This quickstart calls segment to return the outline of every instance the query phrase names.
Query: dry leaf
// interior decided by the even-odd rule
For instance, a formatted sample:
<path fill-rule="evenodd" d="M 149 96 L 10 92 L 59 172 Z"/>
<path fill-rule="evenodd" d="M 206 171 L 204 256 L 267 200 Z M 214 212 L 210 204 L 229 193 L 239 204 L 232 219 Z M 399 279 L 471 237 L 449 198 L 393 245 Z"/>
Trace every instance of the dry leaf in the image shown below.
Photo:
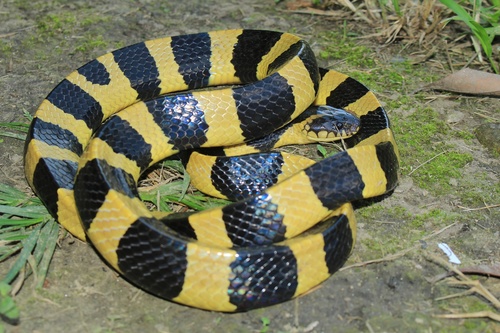
<path fill-rule="evenodd" d="M 466 68 L 452 74 L 442 79 L 427 86 L 427 88 L 439 90 L 443 90 L 469 94 L 483 95 L 500 96 L 500 75 Z"/>
<path fill-rule="evenodd" d="M 488 265 L 481 265 L 462 268 L 460 270 L 462 273 L 469 274 L 483 275 L 500 278 L 500 262 L 496 263 L 495 263 Z"/>
<path fill-rule="evenodd" d="M 472 266 L 461 268 L 460 267 L 459 271 L 465 274 L 478 275 L 482 275 L 490 277 L 500 278 L 500 262 L 495 262 L 489 265 L 485 264 L 476 266 Z M 431 279 L 428 279 L 429 282 L 434 283 L 455 274 L 453 271 L 449 271 L 435 276 Z"/>

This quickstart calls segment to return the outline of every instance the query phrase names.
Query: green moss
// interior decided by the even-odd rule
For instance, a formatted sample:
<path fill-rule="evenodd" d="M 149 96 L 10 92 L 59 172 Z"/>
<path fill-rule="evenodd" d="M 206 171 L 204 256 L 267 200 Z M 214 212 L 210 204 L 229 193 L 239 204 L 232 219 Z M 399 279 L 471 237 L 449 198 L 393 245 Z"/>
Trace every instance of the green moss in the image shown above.
<path fill-rule="evenodd" d="M 75 51 L 84 53 L 94 49 L 101 48 L 103 48 L 107 46 L 107 42 L 105 41 L 101 35 L 98 35 L 100 36 L 85 38 L 82 42 L 82 43 L 75 48 Z"/>
<path fill-rule="evenodd" d="M 440 209 L 433 209 L 429 211 L 422 214 L 412 216 L 412 218 L 409 224 L 411 228 L 419 228 L 423 227 L 425 223 L 430 222 L 434 226 L 444 225 L 450 222 L 455 219 L 455 215 Z"/>
<path fill-rule="evenodd" d="M 61 53 L 61 46 L 56 47 L 52 47 L 51 53 L 48 53 L 46 48 L 42 47 L 37 47 L 45 42 L 39 36 L 35 35 L 31 35 L 21 41 L 22 49 L 26 52 L 31 52 L 32 55 L 31 58 L 39 62 L 45 62 L 49 58 Z"/>
<path fill-rule="evenodd" d="M 359 221 L 365 220 L 368 221 L 367 228 L 371 229 L 374 234 L 383 233 L 384 235 L 380 237 L 366 238 L 359 242 L 371 253 L 365 254 L 366 258 L 377 258 L 385 255 L 389 253 L 394 253 L 407 246 L 406 240 L 412 241 L 410 233 L 403 230 L 407 224 L 405 222 L 410 220 L 412 216 L 405 208 L 399 206 L 390 208 L 386 208 L 381 205 L 377 204 L 359 209 L 356 212 Z M 393 223 L 398 224 L 398 228 L 393 228 Z M 390 228 L 391 232 L 387 232 Z M 379 221 L 378 223 L 373 221 Z M 383 222 L 388 222 L 388 224 Z"/>
<path fill-rule="evenodd" d="M 375 204 L 370 206 L 364 207 L 356 210 L 356 214 L 359 218 L 384 220 L 385 219 L 393 221 L 406 221 L 411 219 L 412 215 L 406 208 L 399 206 L 388 208 L 384 207 L 379 204 Z"/>
<path fill-rule="evenodd" d="M 461 130 L 457 130 L 455 131 L 454 132 L 454 136 L 458 138 L 461 138 L 467 141 L 471 141 L 471 140 L 475 139 L 475 135 L 471 132 L 469 132 Z"/>
<path fill-rule="evenodd" d="M 384 207 L 378 204 L 377 204 L 359 209 L 356 212 L 357 216 L 369 220 L 378 220 L 385 221 L 385 220 L 398 223 L 406 223 L 405 225 L 413 229 L 421 228 L 426 222 L 430 222 L 434 225 L 446 224 L 452 221 L 456 220 L 457 216 L 449 212 L 439 209 L 433 209 L 421 214 L 415 214 L 408 211 L 405 207 L 397 206 L 389 208 Z"/>
<path fill-rule="evenodd" d="M 7 58 L 11 56 L 12 54 L 12 46 L 9 42 L 2 40 L 0 40 L 0 53 L 2 56 L 2 58 Z"/>
<path fill-rule="evenodd" d="M 474 312 L 486 311 L 490 311 L 492 310 L 490 306 L 486 303 L 479 299 L 475 298 L 471 298 L 469 302 L 465 303 L 464 310 L 471 313 Z"/>
<path fill-rule="evenodd" d="M 109 16 L 95 14 L 90 8 L 81 10 L 78 15 L 73 12 L 55 12 L 53 11 L 46 15 L 40 15 L 36 20 L 36 32 L 27 36 L 21 40 L 21 44 L 23 52 L 30 53 L 31 58 L 39 62 L 45 62 L 47 58 L 62 54 L 88 53 L 96 49 L 100 49 L 104 50 L 110 47 L 107 40 L 104 37 L 107 29 L 105 23 L 110 20 Z M 76 36 L 70 41 L 68 36 Z M 1 51 L 2 44 L 0 44 Z"/>
<path fill-rule="evenodd" d="M 403 118 L 391 117 L 393 127 L 401 156 L 401 172 L 411 176 L 417 186 L 427 190 L 436 196 L 446 194 L 458 197 L 461 203 L 471 207 L 483 206 L 485 202 L 496 202 L 500 196 L 500 186 L 485 173 L 479 174 L 472 179 L 463 176 L 465 166 L 475 160 L 470 153 L 457 148 L 450 142 L 450 138 L 454 138 L 469 141 L 474 138 L 472 132 L 452 130 L 441 118 L 439 114 L 429 107 L 421 108 L 417 107 L 410 115 Z M 410 104 L 405 101 L 401 107 L 407 109 Z M 420 223 L 415 220 L 416 226 Z"/>
<path fill-rule="evenodd" d="M 409 211 L 404 207 L 400 206 L 396 206 L 388 208 L 378 204 L 362 208 L 355 211 L 359 222 L 366 222 L 365 227 L 374 237 L 360 239 L 360 243 L 369 251 L 363 256 L 367 259 L 377 258 L 410 247 L 437 228 L 450 224 L 462 218 L 460 214 L 446 211 L 438 208 L 423 212 L 422 214 L 415 214 Z"/>
<path fill-rule="evenodd" d="M 472 155 L 468 153 L 455 151 L 453 146 L 448 143 L 446 137 L 465 137 L 464 132 L 459 132 L 451 131 L 445 122 L 441 120 L 439 114 L 430 108 L 425 108 L 417 110 L 405 119 L 395 119 L 393 123 L 400 150 L 402 161 L 402 169 L 403 173 L 411 174 L 417 185 L 432 192 L 434 194 L 439 194 L 452 191 L 453 187 L 451 179 L 458 179 L 462 178 L 462 168 L 473 160 Z"/>
<path fill-rule="evenodd" d="M 80 25 L 82 28 L 86 28 L 92 26 L 94 26 L 100 23 L 109 21 L 109 17 L 94 15 L 92 16 L 86 17 L 81 20 Z"/>
<path fill-rule="evenodd" d="M 371 255 L 374 257 L 378 257 L 381 252 L 384 255 L 387 252 L 382 250 L 387 250 L 386 246 L 388 242 L 381 243 L 375 239 L 365 239 L 360 242 L 366 247 L 366 248 L 372 252 L 376 252 Z"/>
<path fill-rule="evenodd" d="M 395 119 L 394 130 L 399 139 L 405 143 L 409 148 L 417 148 L 422 151 L 427 148 L 421 143 L 430 144 L 439 136 L 443 136 L 449 133 L 449 129 L 436 112 L 430 108 L 423 108 L 417 110 L 405 119 L 403 120 Z"/>
<path fill-rule="evenodd" d="M 372 51 L 368 48 L 355 42 L 352 38 L 347 38 L 339 32 L 326 32 L 320 36 L 327 46 L 319 53 L 319 58 L 326 60 L 338 60 L 346 63 L 347 65 L 355 67 L 372 67 L 376 64 L 372 55 Z"/>
<path fill-rule="evenodd" d="M 356 211 L 356 215 L 359 217 L 366 218 L 370 218 L 381 213 L 385 211 L 384 207 L 380 205 L 372 205 L 370 206 L 364 207 Z"/>
<path fill-rule="evenodd" d="M 483 206 L 487 203 L 491 203 L 498 202 L 500 197 L 500 184 L 496 181 L 492 180 L 490 176 L 483 172 L 484 173 L 478 173 L 474 179 L 468 182 L 464 182 L 463 186 L 466 190 L 463 191 L 461 195 L 461 203 L 466 206 L 471 207 L 478 207 Z"/>
<path fill-rule="evenodd" d="M 481 331 L 485 332 L 485 328 L 486 330 L 488 328 L 488 324 L 483 320 L 475 319 L 467 319 L 469 320 L 465 320 L 463 324 L 463 327 L 470 332 L 472 331 L 476 331 L 477 332 Z"/>
<path fill-rule="evenodd" d="M 40 11 L 38 12 L 46 11 L 50 11 L 55 8 L 63 6 L 69 3 L 73 5 L 79 2 L 64 0 L 38 1 L 26 0 L 14 0 L 13 2 L 16 7 L 24 11 Z M 67 5 L 66 8 L 62 8 L 61 10 L 69 11 Z"/>
<path fill-rule="evenodd" d="M 474 313 L 484 311 L 493 311 L 491 307 L 481 299 L 474 296 L 468 296 L 466 297 L 459 297 L 450 299 L 445 301 L 441 301 L 437 304 L 442 313 Z M 484 319 L 464 319 L 459 330 L 455 330 L 455 327 L 444 327 L 436 332 L 494 332 Z M 454 290 L 443 284 L 439 289 L 443 295 L 448 295 L 454 293 Z"/>
<path fill-rule="evenodd" d="M 37 29 L 39 36 L 51 37 L 57 34 L 64 34 L 69 32 L 73 29 L 76 22 L 76 17 L 72 14 L 62 14 L 58 15 L 54 14 L 50 14 L 37 19 Z"/>
<path fill-rule="evenodd" d="M 461 170 L 465 165 L 473 160 L 473 158 L 470 154 L 454 152 L 455 151 L 445 151 L 444 153 L 438 156 L 436 154 L 434 159 L 417 170 L 414 174 L 414 179 L 421 188 L 429 190 L 436 194 L 440 194 L 444 192 L 451 192 L 453 187 L 451 183 L 452 178 L 456 180 L 462 177 L 462 172 Z"/>

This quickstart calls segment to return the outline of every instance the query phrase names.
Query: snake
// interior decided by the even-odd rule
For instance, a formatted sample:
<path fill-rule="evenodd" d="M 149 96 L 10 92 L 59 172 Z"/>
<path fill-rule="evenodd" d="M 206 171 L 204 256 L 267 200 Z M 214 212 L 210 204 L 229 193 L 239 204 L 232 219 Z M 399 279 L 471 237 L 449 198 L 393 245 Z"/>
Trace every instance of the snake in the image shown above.
<path fill-rule="evenodd" d="M 334 70 L 319 68 L 312 48 L 304 39 L 290 33 L 262 30 L 236 29 L 172 36 L 133 44 L 96 58 L 69 74 L 47 96 L 38 108 L 30 125 L 25 145 L 24 164 L 27 181 L 55 219 L 76 238 L 89 241 L 107 263 L 129 282 L 158 297 L 188 306 L 212 311 L 231 312 L 246 311 L 283 302 L 303 294 L 319 285 L 344 265 L 355 244 L 356 224 L 352 203 L 390 193 L 398 184 L 399 153 L 386 111 L 371 91 L 353 78 Z M 197 212 L 166 213 L 149 210 L 139 198 L 137 183 L 141 174 L 157 162 L 176 153 L 199 148 L 220 147 L 237 150 L 243 146 L 252 153 L 246 163 L 257 167 L 262 174 L 273 174 L 274 182 L 236 197 L 237 202 Z M 286 144 L 287 133 L 297 136 L 290 124 L 312 106 L 343 109 L 359 118 L 359 132 L 343 140 L 346 149 L 317 162 L 309 160 L 282 179 L 278 179 L 287 158 L 282 151 L 257 156 L 262 150 Z M 226 172 L 233 172 L 233 179 L 243 180 L 240 164 L 230 156 L 214 156 L 194 167 L 186 167 L 190 173 L 199 177 L 215 195 L 226 196 Z M 329 134 L 318 132 L 305 142 L 319 141 Z M 310 132 L 314 116 L 299 131 Z M 262 144 L 262 137 L 272 138 Z M 196 159 L 196 151 L 189 159 Z"/>

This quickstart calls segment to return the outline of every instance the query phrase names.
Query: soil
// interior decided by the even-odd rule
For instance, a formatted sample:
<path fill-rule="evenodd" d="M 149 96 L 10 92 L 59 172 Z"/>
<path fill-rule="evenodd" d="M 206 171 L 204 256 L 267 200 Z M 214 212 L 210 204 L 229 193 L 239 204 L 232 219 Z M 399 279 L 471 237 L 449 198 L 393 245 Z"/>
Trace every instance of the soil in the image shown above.
<path fill-rule="evenodd" d="M 228 314 L 197 310 L 156 298 L 123 280 L 102 261 L 91 246 L 68 237 L 62 239 L 52 261 L 44 289 L 35 291 L 32 277 L 28 279 L 15 300 L 21 308 L 20 324 L 7 326 L 7 332 L 319 332 L 500 332 L 500 324 L 489 319 L 442 319 L 437 314 L 474 312 L 480 310 L 494 311 L 490 302 L 476 295 L 459 297 L 449 301 L 440 301 L 435 298 L 467 290 L 431 280 L 448 270 L 430 258 L 448 259 L 437 247 L 438 242 L 447 242 L 467 266 L 500 262 L 500 212 L 498 207 L 467 212 L 457 204 L 457 194 L 432 192 L 417 185 L 408 167 L 402 171 L 401 184 L 393 195 L 374 206 L 382 208 L 372 214 L 369 210 L 359 215 L 358 243 L 346 266 L 374 259 L 387 259 L 376 263 L 350 267 L 335 274 L 317 289 L 295 300 L 246 313 Z M 22 113 L 34 114 L 40 102 L 57 83 L 75 68 L 100 55 L 122 46 L 164 36 L 232 28 L 258 28 L 294 32 L 309 41 L 317 53 L 324 49 L 326 41 L 317 36 L 327 31 L 354 31 L 360 34 L 369 34 L 371 28 L 361 21 L 348 21 L 346 28 L 343 21 L 321 16 L 294 14 L 284 11 L 284 5 L 262 0 L 110 1 L 85 1 L 3 0 L 0 6 L 0 122 L 27 122 Z M 473 132 L 473 128 L 487 121 L 475 111 L 488 111 L 498 120 L 500 105 L 499 99 L 437 95 L 428 91 L 429 101 L 424 102 L 442 118 L 460 116 L 453 119 L 453 128 Z M 499 185 L 500 161 L 475 139 L 460 140 L 450 135 L 449 140 L 458 149 L 469 152 L 474 157 L 450 183 L 474 184 L 476 175 L 483 174 L 492 189 L 484 206 L 500 203 Z M 23 141 L 6 138 L 0 145 L 0 181 L 31 193 L 23 174 Z M 413 50 L 396 47 L 382 47 L 378 41 L 364 39 L 363 44 L 375 50 L 380 63 L 388 64 L 401 56 L 410 57 Z M 390 110 L 390 115 L 399 125 L 415 111 L 409 107 Z M 407 94 L 422 88 L 427 82 L 407 76 L 404 81 Z M 478 278 L 496 297 L 500 296 L 499 279 Z M 395 246 L 393 238 L 401 230 L 420 235 L 420 242 L 409 242 L 403 234 Z M 448 214 L 445 225 L 425 214 L 437 208 Z M 423 63 L 424 68 L 439 75 L 447 75 L 446 64 L 440 68 L 431 63 Z M 389 91 L 378 91 L 381 100 L 399 98 Z M 423 221 L 413 229 L 408 223 L 417 215 L 424 216 Z M 7 271 L 10 262 L 0 264 L 1 272 Z M 342 65 L 322 60 L 321 66 Z M 396 207 L 404 207 L 406 214 L 397 214 Z"/>

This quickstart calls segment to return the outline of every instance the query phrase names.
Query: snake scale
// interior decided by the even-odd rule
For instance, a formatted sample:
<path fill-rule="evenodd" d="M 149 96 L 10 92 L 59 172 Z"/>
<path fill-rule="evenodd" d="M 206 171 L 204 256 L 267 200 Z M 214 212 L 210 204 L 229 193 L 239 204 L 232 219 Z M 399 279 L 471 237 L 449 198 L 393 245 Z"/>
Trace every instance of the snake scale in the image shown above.
<path fill-rule="evenodd" d="M 170 37 L 139 43 L 113 51 L 89 62 L 70 74 L 53 89 L 39 107 L 31 124 L 25 146 L 25 171 L 28 182 L 56 219 L 77 238 L 89 240 L 106 261 L 129 281 L 157 296 L 194 307 L 225 312 L 244 311 L 278 303 L 303 294 L 326 279 L 344 264 L 354 245 L 356 229 L 351 202 L 382 195 L 394 189 L 398 180 L 399 156 L 387 115 L 371 91 L 355 80 L 339 72 L 318 68 L 313 52 L 305 41 L 288 33 L 258 30 L 226 30 Z M 141 173 L 156 162 L 180 151 L 196 148 L 245 145 L 257 153 L 263 148 L 251 143 L 287 125 L 312 104 L 344 109 L 360 118 L 360 131 L 344 141 L 348 149 L 316 163 L 306 163 L 303 169 L 261 192 L 238 197 L 235 203 L 194 213 L 167 214 L 149 211 L 138 197 L 137 182 Z M 205 179 L 214 192 L 220 193 L 224 187 L 217 185 L 211 172 L 187 165 L 188 171 Z M 272 169 L 279 169 L 285 159 L 283 153 L 272 153 L 250 163 L 264 165 L 271 159 Z M 234 161 L 212 157 L 207 169 L 235 170 Z M 277 135 L 271 146 L 285 144 Z"/>

